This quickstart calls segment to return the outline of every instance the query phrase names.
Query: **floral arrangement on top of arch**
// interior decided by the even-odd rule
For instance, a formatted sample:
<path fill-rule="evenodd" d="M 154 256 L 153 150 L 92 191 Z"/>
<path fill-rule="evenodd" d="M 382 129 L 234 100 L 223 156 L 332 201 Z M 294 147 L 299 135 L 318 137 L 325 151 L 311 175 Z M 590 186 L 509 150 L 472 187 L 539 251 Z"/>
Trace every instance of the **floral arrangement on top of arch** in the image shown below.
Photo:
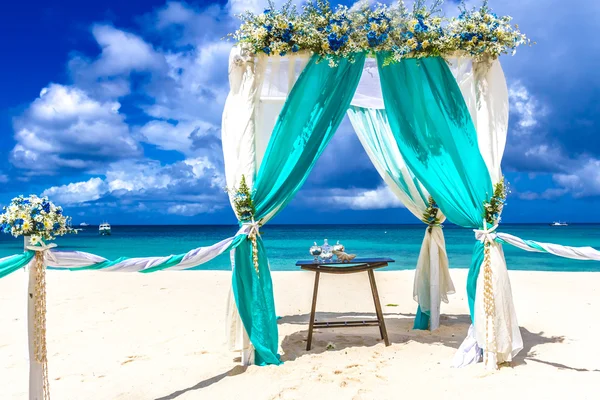
<path fill-rule="evenodd" d="M 57 206 L 46 197 L 40 197 L 32 195 L 28 197 L 20 196 L 12 199 L 11 204 L 3 208 L 4 213 L 0 214 L 0 232 L 11 234 L 15 237 L 24 236 L 31 236 L 30 243 L 36 245 L 43 240 L 52 240 L 57 236 L 61 236 L 70 233 L 77 233 L 70 225 L 71 221 L 70 217 L 64 216 L 62 207 Z"/>
<path fill-rule="evenodd" d="M 485 0 L 479 8 L 467 9 L 463 2 L 459 5 L 460 15 L 456 18 L 445 18 L 441 13 L 443 0 L 434 0 L 429 7 L 426 0 L 415 0 L 413 7 L 409 10 L 402 0 L 392 6 L 376 3 L 372 8 L 367 1 L 352 8 L 339 5 L 334 10 L 327 0 L 312 0 L 303 6 L 300 14 L 290 0 L 277 10 L 271 1 L 262 14 L 254 14 L 248 11 L 239 16 L 242 21 L 240 28 L 231 36 L 240 43 L 246 43 L 254 54 L 263 53 L 270 55 L 284 55 L 301 51 L 310 51 L 335 64 L 334 57 L 343 57 L 352 59 L 354 54 L 364 52 L 370 53 L 387 51 L 391 54 L 385 60 L 386 64 L 397 62 L 404 58 L 417 58 L 448 55 L 461 52 L 479 60 L 494 59 L 503 54 L 514 53 L 519 45 L 531 44 L 529 39 L 519 30 L 517 25 L 511 25 L 511 16 L 496 16 Z"/>

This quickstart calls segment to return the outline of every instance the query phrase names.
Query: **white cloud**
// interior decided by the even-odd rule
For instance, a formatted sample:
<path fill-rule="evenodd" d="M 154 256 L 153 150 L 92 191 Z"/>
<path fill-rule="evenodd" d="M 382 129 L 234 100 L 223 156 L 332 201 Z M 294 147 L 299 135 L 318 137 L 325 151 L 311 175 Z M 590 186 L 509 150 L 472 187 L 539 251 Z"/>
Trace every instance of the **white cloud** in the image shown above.
<path fill-rule="evenodd" d="M 319 204 L 321 205 L 325 204 L 337 209 L 368 210 L 404 207 L 400 201 L 386 185 L 373 190 L 357 189 L 333 189 L 314 192 L 304 198 L 307 203 L 315 205 Z"/>
<path fill-rule="evenodd" d="M 222 205 L 207 204 L 199 204 L 193 203 L 191 204 L 178 204 L 170 206 L 167 210 L 168 215 L 169 214 L 187 216 L 194 216 L 200 214 L 210 213 L 222 208 Z"/>
<path fill-rule="evenodd" d="M 0 172 L 0 183 L 7 183 L 9 180 L 8 176 L 5 174 L 1 174 Z"/>
<path fill-rule="evenodd" d="M 83 203 L 100 199 L 107 191 L 107 184 L 100 178 L 96 177 L 84 182 L 71 183 L 66 185 L 52 187 L 46 190 L 42 194 L 43 196 L 47 196 L 53 201 L 59 204 L 63 204 L 67 205 L 74 204 Z"/>
<path fill-rule="evenodd" d="M 39 97 L 33 102 L 22 116 L 14 121 L 16 145 L 11 153 L 11 161 L 17 167 L 30 170 L 32 174 L 50 174 L 61 168 L 87 169 L 104 162 L 121 158 L 135 157 L 140 154 L 140 149 L 136 141 L 131 136 L 123 115 L 119 113 L 120 103 L 113 101 L 100 102 L 89 97 L 87 93 L 75 87 L 56 84 L 52 84 L 42 90 Z"/>
<path fill-rule="evenodd" d="M 118 29 L 112 26 L 99 24 L 92 27 L 92 35 L 101 48 L 101 54 L 93 61 L 81 56 L 74 57 L 69 64 L 71 72 L 78 76 L 92 79 L 110 77 L 120 75 L 128 75 L 132 72 L 139 72 L 159 70 L 165 67 L 165 61 L 164 56 L 138 35 Z"/>
<path fill-rule="evenodd" d="M 94 201 L 97 205 L 117 204 L 131 211 L 144 207 L 160 212 L 183 215 L 194 215 L 205 212 L 211 212 L 227 204 L 227 198 L 223 190 L 225 183 L 220 171 L 207 157 L 195 157 L 171 164 L 163 165 L 156 161 L 149 160 L 141 161 L 123 161 L 111 164 L 103 178 L 97 177 L 84 181 L 49 188 L 42 193 L 54 199 L 59 203 L 81 205 Z"/>
<path fill-rule="evenodd" d="M 553 180 L 558 184 L 573 194 L 574 197 L 600 196 L 600 160 L 593 158 L 588 158 L 581 161 L 580 165 L 572 170 L 568 173 L 553 175 Z"/>
<path fill-rule="evenodd" d="M 517 116 L 518 121 L 517 123 L 520 128 L 528 129 L 534 127 L 538 124 L 538 119 L 546 115 L 545 107 L 540 104 L 539 102 L 519 80 L 509 86 L 509 99 L 511 107 L 511 111 Z"/>

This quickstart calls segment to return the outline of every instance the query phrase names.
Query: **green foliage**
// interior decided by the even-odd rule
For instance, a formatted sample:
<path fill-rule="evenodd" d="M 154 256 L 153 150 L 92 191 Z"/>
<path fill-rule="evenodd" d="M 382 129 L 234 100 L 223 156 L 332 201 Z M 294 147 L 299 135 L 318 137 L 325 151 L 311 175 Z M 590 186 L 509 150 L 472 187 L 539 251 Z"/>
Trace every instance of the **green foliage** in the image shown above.
<path fill-rule="evenodd" d="M 503 208 L 506 203 L 506 199 L 508 191 L 507 185 L 503 176 L 499 182 L 494 185 L 494 191 L 492 196 L 488 202 L 484 202 L 484 217 L 487 223 L 493 225 L 500 222 Z"/>
<path fill-rule="evenodd" d="M 238 218 L 242 222 L 249 222 L 253 220 L 255 213 L 255 208 L 254 203 L 252 197 L 252 192 L 247 184 L 246 179 L 243 174 L 238 188 L 226 189 L 233 197 L 233 201 L 235 212 Z"/>

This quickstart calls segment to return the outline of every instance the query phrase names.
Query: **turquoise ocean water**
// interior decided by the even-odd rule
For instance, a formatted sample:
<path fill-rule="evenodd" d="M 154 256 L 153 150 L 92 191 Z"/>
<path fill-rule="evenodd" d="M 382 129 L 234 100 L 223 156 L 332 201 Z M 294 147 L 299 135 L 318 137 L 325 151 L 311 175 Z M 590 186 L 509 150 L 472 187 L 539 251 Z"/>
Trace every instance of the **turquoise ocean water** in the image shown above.
<path fill-rule="evenodd" d="M 397 260 L 387 270 L 414 269 L 425 229 L 422 225 L 268 225 L 261 228 L 272 270 L 285 271 L 299 270 L 294 264 L 298 259 L 309 259 L 308 249 L 315 241 L 321 245 L 326 237 L 331 245 L 339 241 L 345 245 L 348 253 L 354 253 L 361 257 L 387 256 Z M 124 226 L 112 225 L 112 236 L 98 236 L 98 226 L 87 226 L 78 234 L 60 238 L 56 242 L 61 249 L 85 251 L 111 259 L 123 256 L 161 256 L 183 253 L 197 247 L 210 245 L 234 234 L 238 229 L 234 226 Z M 591 246 L 600 250 L 600 224 L 585 224 L 556 227 L 546 225 L 502 224 L 502 231 L 527 239 L 573 246 Z M 583 271 L 600 271 L 600 262 L 570 260 L 546 254 L 529 253 L 505 244 L 504 248 L 509 269 L 518 270 Z M 468 268 L 474 239 L 473 231 L 446 224 L 444 231 L 451 268 Z M 22 252 L 22 239 L 15 239 L 7 235 L 0 235 L 0 258 Z M 229 269 L 229 256 L 225 254 L 198 269 Z"/>

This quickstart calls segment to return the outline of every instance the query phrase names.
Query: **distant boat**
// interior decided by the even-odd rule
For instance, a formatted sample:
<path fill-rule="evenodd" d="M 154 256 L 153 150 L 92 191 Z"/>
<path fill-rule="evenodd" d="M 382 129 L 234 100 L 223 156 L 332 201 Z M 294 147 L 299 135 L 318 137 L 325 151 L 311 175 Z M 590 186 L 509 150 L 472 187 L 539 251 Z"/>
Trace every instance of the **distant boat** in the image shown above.
<path fill-rule="evenodd" d="M 553 222 L 553 223 L 549 225 L 553 226 L 568 226 L 568 224 L 564 222 Z"/>
<path fill-rule="evenodd" d="M 80 226 L 85 227 L 90 225 L 85 222 L 81 222 L 83 223 L 80 223 Z"/>
<path fill-rule="evenodd" d="M 106 223 L 102 223 L 99 227 L 99 234 L 102 235 L 110 235 L 111 233 L 111 228 L 110 224 Z"/>

